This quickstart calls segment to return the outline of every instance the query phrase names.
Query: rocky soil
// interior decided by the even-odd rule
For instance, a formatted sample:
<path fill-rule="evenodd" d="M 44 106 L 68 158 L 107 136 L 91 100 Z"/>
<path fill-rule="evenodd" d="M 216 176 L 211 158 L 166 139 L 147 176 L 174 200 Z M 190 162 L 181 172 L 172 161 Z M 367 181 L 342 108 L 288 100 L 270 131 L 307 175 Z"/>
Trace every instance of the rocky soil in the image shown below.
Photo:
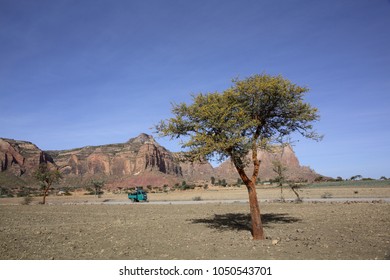
<path fill-rule="evenodd" d="M 45 205 L 39 205 L 34 201 L 32 205 L 20 205 L 20 199 L 0 200 L 0 259 L 69 259 L 73 260 L 88 259 L 286 259 L 390 259 L 390 204 L 385 202 L 363 203 L 291 203 L 269 202 L 261 203 L 262 217 L 267 237 L 265 241 L 253 241 L 250 234 L 249 205 L 245 203 L 237 203 L 169 204 L 161 205 L 150 203 L 107 204 L 108 199 L 104 197 L 95 200 L 101 204 L 89 204 L 85 197 L 78 200 L 74 197 L 60 198 L 49 197 L 47 201 L 56 203 Z M 188 202 L 194 195 L 208 199 L 207 195 L 218 192 L 202 192 L 181 194 L 180 199 L 187 197 Z M 175 194 L 164 194 L 153 197 L 157 200 L 168 200 Z M 384 188 L 376 191 L 382 194 L 387 192 L 387 198 L 389 189 Z M 239 197 L 238 191 L 232 196 Z"/>

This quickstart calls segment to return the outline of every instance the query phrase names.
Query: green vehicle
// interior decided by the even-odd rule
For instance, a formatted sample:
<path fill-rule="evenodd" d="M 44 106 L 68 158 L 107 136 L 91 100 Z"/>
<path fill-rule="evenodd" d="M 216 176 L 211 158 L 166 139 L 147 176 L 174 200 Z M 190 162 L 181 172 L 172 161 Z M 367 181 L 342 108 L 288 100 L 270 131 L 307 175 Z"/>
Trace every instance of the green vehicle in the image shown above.
<path fill-rule="evenodd" d="M 128 198 L 134 202 L 148 201 L 147 194 L 142 188 L 137 188 L 136 192 L 128 193 Z"/>

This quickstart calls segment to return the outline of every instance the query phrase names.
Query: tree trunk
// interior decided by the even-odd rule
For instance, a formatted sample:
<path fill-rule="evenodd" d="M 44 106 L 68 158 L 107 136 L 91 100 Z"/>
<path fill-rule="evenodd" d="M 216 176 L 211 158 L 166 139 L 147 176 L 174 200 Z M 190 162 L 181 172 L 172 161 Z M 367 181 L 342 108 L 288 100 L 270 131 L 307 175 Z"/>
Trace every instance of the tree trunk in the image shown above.
<path fill-rule="evenodd" d="M 284 202 L 285 200 L 284 201 L 283 191 L 283 187 L 282 183 L 279 184 L 281 191 L 281 201 Z"/>
<path fill-rule="evenodd" d="M 248 186 L 247 184 L 247 188 L 249 197 L 250 210 L 252 227 L 252 235 L 254 240 L 261 240 L 265 238 L 261 219 L 260 209 L 258 201 L 257 196 L 255 185 L 251 180 Z"/>
<path fill-rule="evenodd" d="M 47 196 L 46 191 L 45 189 L 43 196 L 43 199 L 42 204 L 45 204 L 46 198 L 46 194 Z"/>
<path fill-rule="evenodd" d="M 50 188 L 50 186 L 49 186 L 45 188 L 43 194 L 43 199 L 42 204 L 45 204 L 46 200 L 46 197 L 48 192 Z"/>
<path fill-rule="evenodd" d="M 236 168 L 240 176 L 247 188 L 249 197 L 250 211 L 252 227 L 252 235 L 254 240 L 261 240 L 265 239 L 261 218 L 260 209 L 258 201 L 257 196 L 255 185 L 256 180 L 250 180 L 246 174 L 240 163 L 234 162 Z M 252 177 L 256 178 L 255 176 Z"/>

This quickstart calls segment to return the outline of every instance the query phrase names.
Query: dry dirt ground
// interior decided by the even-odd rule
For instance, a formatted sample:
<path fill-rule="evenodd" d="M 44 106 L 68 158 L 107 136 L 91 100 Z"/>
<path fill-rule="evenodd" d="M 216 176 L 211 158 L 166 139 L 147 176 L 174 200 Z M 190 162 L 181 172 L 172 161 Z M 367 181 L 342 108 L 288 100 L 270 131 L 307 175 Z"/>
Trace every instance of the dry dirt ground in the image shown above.
<path fill-rule="evenodd" d="M 163 194 L 150 194 L 150 203 L 129 203 L 125 195 L 104 195 L 100 198 L 88 196 L 48 197 L 49 205 L 38 205 L 38 198 L 29 205 L 21 205 L 21 198 L 0 199 L 0 259 L 68 259 L 72 260 L 89 259 L 273 259 L 281 260 L 290 259 L 390 259 L 390 203 L 382 201 L 390 197 L 390 187 L 370 188 L 327 188 L 301 190 L 302 198 L 321 198 L 326 192 L 334 197 L 374 198 L 375 202 L 323 202 L 283 203 L 273 201 L 280 196 L 280 190 L 273 188 L 258 190 L 263 223 L 267 239 L 263 241 L 252 241 L 250 232 L 249 205 L 238 201 L 247 197 L 245 189 L 188 191 Z M 153 201 L 192 201 L 192 204 L 154 204 Z M 229 200 L 230 203 L 205 202 L 215 199 Z M 294 198 L 294 194 L 285 189 L 285 198 Z M 194 203 L 200 198 L 202 204 Z"/>

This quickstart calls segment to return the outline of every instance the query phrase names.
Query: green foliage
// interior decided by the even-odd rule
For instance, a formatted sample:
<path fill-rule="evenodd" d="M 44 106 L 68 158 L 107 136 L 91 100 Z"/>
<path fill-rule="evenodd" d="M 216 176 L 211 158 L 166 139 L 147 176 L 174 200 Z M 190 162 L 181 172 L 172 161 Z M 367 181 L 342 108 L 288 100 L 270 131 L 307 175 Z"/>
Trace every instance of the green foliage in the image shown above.
<path fill-rule="evenodd" d="M 226 179 L 221 179 L 223 180 L 219 179 L 218 181 L 218 185 L 223 186 L 221 187 L 226 187 L 227 185 Z"/>
<path fill-rule="evenodd" d="M 59 182 L 62 177 L 61 173 L 56 169 L 54 170 L 50 170 L 47 165 L 48 164 L 40 164 L 38 168 L 34 173 L 34 177 L 40 182 L 43 193 L 43 200 L 42 204 L 45 204 L 45 200 L 52 185 Z"/>
<path fill-rule="evenodd" d="M 182 147 L 185 151 L 183 160 L 192 161 L 201 161 L 215 159 L 221 161 L 230 158 L 241 178 L 247 187 L 250 203 L 252 227 L 252 234 L 255 239 L 264 239 L 263 231 L 255 186 L 260 164 L 257 158 L 257 152 L 259 148 L 265 148 L 272 142 L 283 142 L 293 133 L 299 133 L 305 137 L 317 140 L 322 138 L 313 130 L 312 123 L 320 119 L 316 109 L 303 101 L 304 94 L 309 89 L 294 84 L 280 76 L 272 76 L 263 74 L 252 76 L 243 80 L 235 79 L 232 87 L 221 93 L 218 92 L 194 95 L 192 104 L 188 105 L 184 103 L 174 104 L 172 110 L 174 117 L 168 120 L 162 121 L 155 127 L 160 136 L 169 136 L 173 138 L 183 138 Z M 250 178 L 246 173 L 245 168 L 248 164 L 247 155 L 252 152 L 253 173 Z"/>
<path fill-rule="evenodd" d="M 192 189 L 195 187 L 191 185 L 189 185 L 185 182 L 187 181 L 182 181 L 182 183 L 180 187 L 181 190 L 185 190 Z"/>
<path fill-rule="evenodd" d="M 105 183 L 105 181 L 103 180 L 99 180 L 93 179 L 92 181 L 91 179 L 91 183 L 95 191 L 95 195 L 99 197 L 100 197 L 101 194 L 103 194 L 102 188 L 104 187 Z"/>
<path fill-rule="evenodd" d="M 42 187 L 46 189 L 48 187 L 55 183 L 58 183 L 62 177 L 61 173 L 56 169 L 54 170 L 50 170 L 47 165 L 48 164 L 40 164 L 38 168 L 39 169 L 34 172 L 34 177 L 40 182 Z"/>
<path fill-rule="evenodd" d="M 314 181 L 317 182 L 321 182 L 325 180 L 326 179 L 322 176 L 320 175 L 316 177 Z"/>
<path fill-rule="evenodd" d="M 285 181 L 285 171 L 288 169 L 278 160 L 272 162 L 273 166 L 273 170 L 277 175 L 278 176 L 274 178 L 274 181 L 277 182 L 282 188 L 282 185 Z"/>
<path fill-rule="evenodd" d="M 390 183 L 389 181 L 379 180 L 373 180 L 365 181 L 361 180 L 357 181 L 343 180 L 345 181 L 333 181 L 321 182 L 317 182 L 310 184 L 307 185 L 307 187 L 357 187 L 389 187 Z"/>
<path fill-rule="evenodd" d="M 63 191 L 65 196 L 70 196 L 72 195 L 71 192 L 72 191 L 76 188 L 69 186 L 65 186 L 62 188 L 62 192 Z"/>
<path fill-rule="evenodd" d="M 281 141 L 287 136 L 294 132 L 298 132 L 304 136 L 317 140 L 321 138 L 312 128 L 312 122 L 317 121 L 319 117 L 316 109 L 303 101 L 304 94 L 308 89 L 294 84 L 280 76 L 272 76 L 264 74 L 250 77 L 241 81 L 237 79 L 233 80 L 234 86 L 221 93 L 218 92 L 194 95 L 192 104 L 188 105 L 184 103 L 174 104 L 172 110 L 174 117 L 168 120 L 160 122 L 156 127 L 157 132 L 162 136 L 181 137 L 187 141 L 182 142 L 183 148 L 187 150 L 186 156 L 189 161 L 217 158 L 221 161 L 230 156 L 236 166 L 243 167 L 243 160 L 250 150 L 265 146 L 269 143 L 275 141 Z"/>
<path fill-rule="evenodd" d="M 362 175 L 356 175 L 354 176 L 353 176 L 349 179 L 352 180 L 359 180 L 363 178 Z"/>

